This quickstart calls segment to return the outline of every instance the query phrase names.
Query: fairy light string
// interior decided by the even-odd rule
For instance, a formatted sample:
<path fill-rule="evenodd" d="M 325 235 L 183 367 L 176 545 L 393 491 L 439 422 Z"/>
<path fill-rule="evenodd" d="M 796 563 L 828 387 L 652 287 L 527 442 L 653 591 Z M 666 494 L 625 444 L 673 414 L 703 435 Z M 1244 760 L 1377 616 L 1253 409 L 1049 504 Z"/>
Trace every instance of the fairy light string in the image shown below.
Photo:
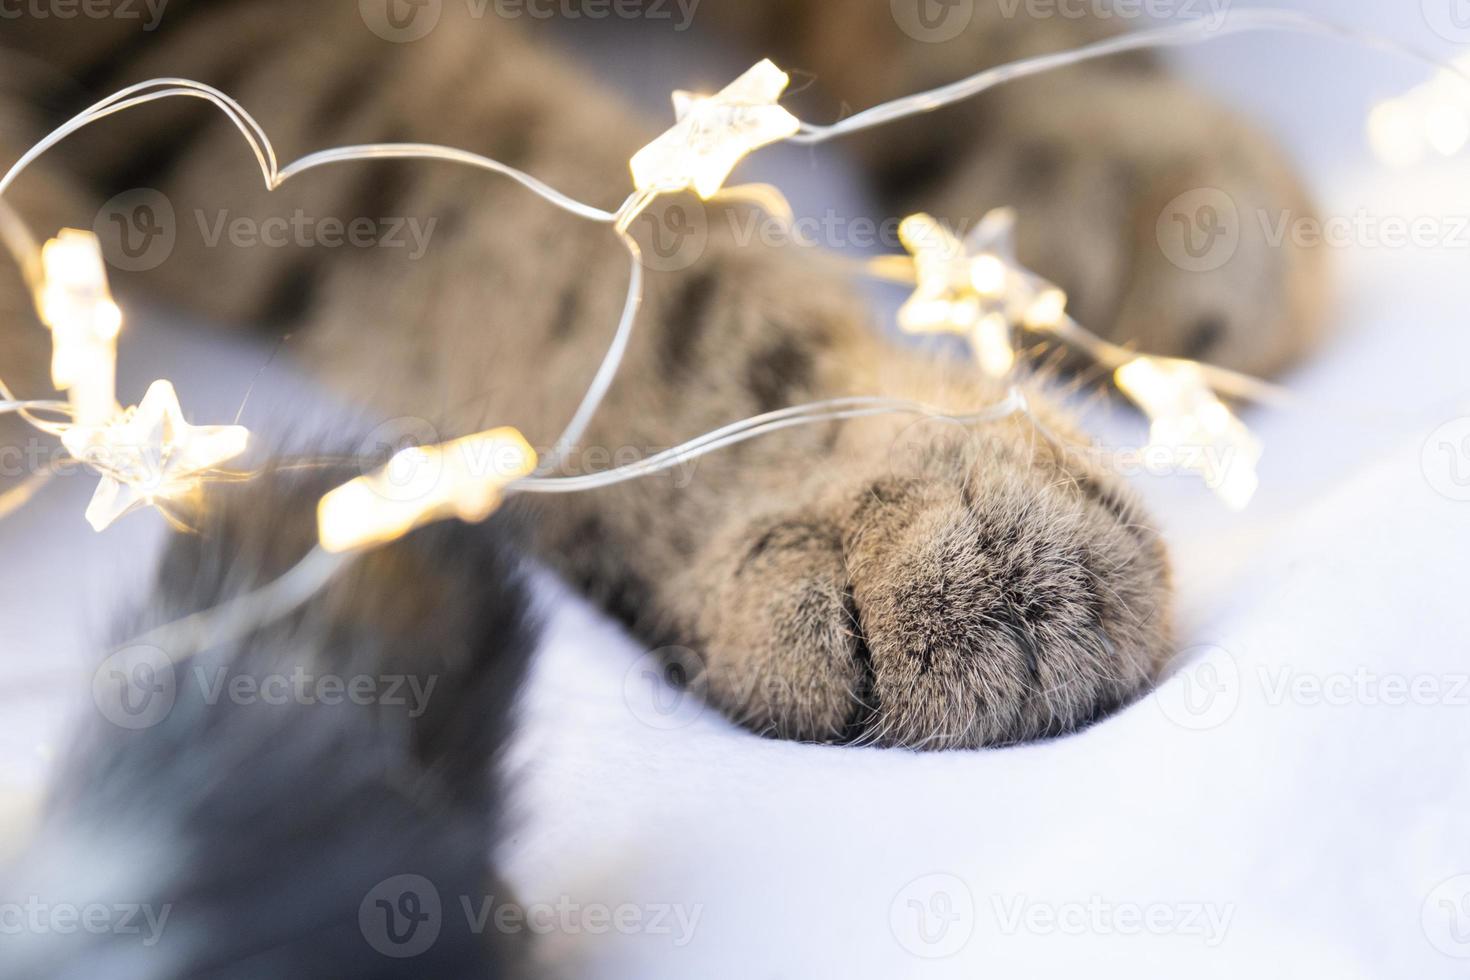
<path fill-rule="evenodd" d="M 536 468 L 536 452 L 515 428 L 501 428 L 436 446 L 411 447 L 400 452 L 379 470 L 355 479 L 329 492 L 318 504 L 318 525 L 321 546 L 332 554 L 360 550 L 393 541 L 423 524 L 452 517 L 471 524 L 483 521 L 500 506 L 506 485 L 530 475 Z"/>
<path fill-rule="evenodd" d="M 424 522 L 446 518 L 485 520 L 508 494 L 580 492 L 646 476 L 732 444 L 789 427 L 885 413 L 915 412 L 977 423 L 1029 411 L 1016 388 L 1001 404 L 965 414 L 883 398 L 840 399 L 787 409 L 731 424 L 638 463 L 585 477 L 554 477 L 565 454 L 578 444 L 610 388 L 630 341 L 643 293 L 642 257 L 629 231 L 634 220 L 662 195 L 691 190 L 707 201 L 718 196 L 743 157 L 774 143 L 815 144 L 951 105 L 1003 83 L 1127 51 L 1193 44 L 1247 32 L 1292 32 L 1346 40 L 1420 60 L 1462 81 L 1470 81 L 1464 68 L 1370 32 L 1294 11 L 1231 10 L 1223 23 L 1196 21 L 1123 34 L 1079 48 L 990 68 L 946 86 L 878 105 L 831 125 L 806 124 L 779 105 L 790 77 L 765 59 L 713 96 L 674 93 L 675 124 L 630 159 L 633 191 L 614 212 L 576 200 L 527 173 L 470 151 L 432 144 L 370 144 L 321 150 L 282 167 L 264 129 L 235 99 L 211 86 L 183 78 L 160 78 L 125 88 L 77 114 L 30 149 L 0 177 L 0 240 L 18 261 L 53 340 L 53 382 L 69 401 L 19 400 L 0 380 L 0 414 L 13 413 L 51 435 L 102 478 L 86 517 L 99 530 L 127 512 L 191 493 L 247 448 L 248 432 L 237 426 L 190 426 L 169 383 L 157 381 L 139 405 L 123 409 L 114 400 L 116 344 L 123 317 L 111 298 L 95 235 L 67 229 L 42 248 L 2 197 L 19 176 L 52 147 L 84 127 L 135 107 L 168 98 L 200 98 L 224 114 L 250 146 L 268 191 L 309 170 L 354 161 L 392 159 L 443 160 L 503 176 L 577 218 L 610 226 L 631 259 L 626 299 L 607 351 L 568 424 L 540 465 L 519 433 L 505 428 L 418 450 L 410 462 L 434 462 L 438 483 L 414 500 L 393 499 L 389 466 L 336 489 L 321 502 L 322 547 L 312 555 L 340 558 L 395 538 Z M 1279 402 L 1281 391 L 1256 379 L 1197 362 L 1140 355 L 1096 337 L 1067 316 L 1065 293 L 1019 266 L 1012 245 L 1014 215 L 1003 210 L 992 213 L 963 241 L 922 213 L 905 220 L 902 238 L 909 255 L 884 257 L 869 264 L 871 274 L 914 284 L 899 321 L 911 333 L 959 333 L 972 343 L 980 371 L 1000 380 L 1016 369 L 1016 337 L 1021 330 L 1043 333 L 1082 350 L 1113 371 L 1116 385 L 1151 418 L 1153 442 L 1178 448 L 1206 446 L 1234 460 L 1238 474 L 1203 473 L 1229 505 L 1244 506 L 1254 489 L 1259 445 L 1218 396 Z M 303 586 L 320 589 L 343 562 L 310 557 L 275 586 L 298 605 Z M 498 447 L 512 463 L 486 471 L 454 461 L 473 448 Z M 778 190 L 764 186 L 747 190 L 746 198 L 776 212 L 786 207 Z M 256 607 L 245 596 L 231 606 L 260 612 L 283 601 L 267 586 Z"/>
<path fill-rule="evenodd" d="M 53 339 L 52 382 L 55 389 L 66 392 L 77 425 L 103 425 L 118 411 L 115 396 L 117 341 L 123 322 L 123 313 L 111 296 L 100 242 L 92 233 L 66 228 L 44 246 L 41 253 L 41 282 L 37 305 L 40 320 L 51 330 Z"/>

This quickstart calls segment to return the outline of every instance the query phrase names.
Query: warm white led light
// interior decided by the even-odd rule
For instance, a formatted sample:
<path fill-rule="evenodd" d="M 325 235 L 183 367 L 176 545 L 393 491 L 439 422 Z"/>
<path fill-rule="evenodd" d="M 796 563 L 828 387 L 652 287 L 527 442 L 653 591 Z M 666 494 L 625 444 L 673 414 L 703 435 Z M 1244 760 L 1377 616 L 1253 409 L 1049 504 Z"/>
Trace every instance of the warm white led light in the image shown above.
<path fill-rule="evenodd" d="M 1117 369 L 1114 377 L 1119 388 L 1144 411 L 1151 421 L 1151 444 L 1171 450 L 1178 465 L 1200 473 L 1209 487 L 1232 509 L 1239 510 L 1248 505 L 1258 486 L 1257 468 L 1263 449 L 1246 427 L 1210 389 L 1198 365 L 1187 361 L 1141 356 Z"/>
<path fill-rule="evenodd" d="M 534 472 L 538 456 L 517 429 L 507 427 L 476 434 L 443 444 L 405 449 L 376 471 L 334 489 L 321 499 L 318 509 L 319 540 L 323 548 L 334 553 L 353 551 L 391 542 L 419 526 L 451 517 L 472 523 L 484 522 L 500 505 L 506 485 Z"/>
<path fill-rule="evenodd" d="M 1052 329 L 1065 318 L 1066 293 L 1021 268 L 1015 260 L 1014 239 L 1015 214 L 1009 209 L 997 209 L 987 214 L 968 238 L 961 240 L 930 215 L 916 213 L 900 224 L 900 239 L 913 258 L 916 289 L 898 313 L 901 328 L 910 333 L 955 333 L 966 337 L 974 347 L 977 360 L 987 375 L 1001 379 L 1011 373 L 1016 360 L 1012 334 L 1019 325 L 1035 329 Z"/>
<path fill-rule="evenodd" d="M 111 296 L 100 242 L 92 232 L 66 228 L 44 246 L 41 255 L 41 281 L 37 302 L 42 321 L 50 328 L 53 340 L 52 383 L 59 390 L 67 392 L 78 424 L 103 425 L 116 414 L 115 385 L 117 340 L 123 320 L 121 311 Z"/>
<path fill-rule="evenodd" d="M 630 161 L 634 182 L 639 192 L 670 193 L 691 188 L 706 201 L 718 193 L 739 161 L 758 148 L 789 138 L 800 130 L 800 121 L 777 103 L 789 83 L 789 76 L 768 59 L 760 62 L 714 96 L 700 96 L 681 91 L 673 93 L 677 124 L 639 151 Z"/>
<path fill-rule="evenodd" d="M 160 500 L 181 498 L 199 487 L 206 472 L 243 453 L 248 446 L 249 432 L 241 426 L 192 426 L 185 421 L 173 385 L 165 379 L 153 382 L 140 404 L 119 413 L 107 425 L 75 425 L 62 432 L 61 441 L 71 455 L 99 472 L 102 478 L 85 516 L 95 530 L 101 531 L 126 514 Z"/>

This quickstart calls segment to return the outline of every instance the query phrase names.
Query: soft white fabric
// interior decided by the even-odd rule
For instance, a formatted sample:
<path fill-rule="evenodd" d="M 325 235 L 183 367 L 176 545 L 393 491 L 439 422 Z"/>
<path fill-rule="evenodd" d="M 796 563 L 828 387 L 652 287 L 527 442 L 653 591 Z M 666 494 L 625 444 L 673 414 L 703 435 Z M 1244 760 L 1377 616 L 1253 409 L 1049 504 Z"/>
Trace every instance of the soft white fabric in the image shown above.
<path fill-rule="evenodd" d="M 515 762 L 518 829 L 500 846 L 522 900 L 551 905 L 543 955 L 575 977 L 1297 978 L 1458 977 L 1470 970 L 1470 876 L 1470 745 L 1470 600 L 1470 398 L 1463 379 L 1470 348 L 1462 313 L 1469 295 L 1465 235 L 1438 248 L 1336 248 L 1341 302 L 1334 339 L 1290 380 L 1298 406 L 1250 415 L 1267 448 L 1258 500 L 1243 516 L 1226 513 L 1190 480 L 1139 480 L 1165 525 L 1176 565 L 1184 668 L 1160 692 L 1077 737 L 1005 751 L 929 755 L 793 745 L 755 738 L 653 681 L 645 650 L 547 576 L 540 583 L 551 627 L 531 680 Z M 12 802 L 37 787 L 69 712 L 89 698 L 88 645 L 118 604 L 142 588 L 159 534 L 156 520 L 139 516 L 98 537 L 80 519 L 92 481 L 70 476 L 0 528 L 0 606 L 6 615 L 0 786 Z M 1233 41 L 1187 62 L 1233 97 L 1273 120 L 1312 173 L 1327 214 L 1376 218 L 1470 215 L 1464 160 L 1393 176 L 1369 166 L 1357 126 L 1368 99 L 1423 77 L 1377 55 L 1311 42 Z M 219 337 L 137 323 L 124 346 L 125 394 L 168 375 L 198 420 L 232 415 L 262 356 Z M 798 205 L 820 216 L 839 183 L 802 152 L 770 166 L 811 186 Z M 278 416 L 293 385 L 278 365 L 267 372 L 245 421 Z M 1111 444 L 1136 443 L 1143 431 L 1123 410 L 1098 409 L 1090 422 Z M 1315 8 L 1363 22 L 1385 12 L 1338 3 Z M 1415 12 L 1389 29 L 1413 41 L 1426 31 Z"/>

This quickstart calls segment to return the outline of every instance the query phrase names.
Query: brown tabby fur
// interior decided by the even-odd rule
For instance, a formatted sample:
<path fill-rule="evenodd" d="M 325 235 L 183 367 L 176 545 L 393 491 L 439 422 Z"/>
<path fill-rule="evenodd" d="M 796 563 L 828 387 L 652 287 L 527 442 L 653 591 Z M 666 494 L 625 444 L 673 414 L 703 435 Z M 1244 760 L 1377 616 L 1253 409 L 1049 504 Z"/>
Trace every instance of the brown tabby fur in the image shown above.
<path fill-rule="evenodd" d="M 744 725 L 773 736 L 942 748 L 1004 743 L 1077 729 L 1141 691 L 1171 655 L 1168 568 L 1162 543 L 1128 487 L 1087 454 L 1074 426 L 1035 389 L 1029 390 L 1038 425 L 1023 418 L 968 429 L 892 416 L 801 428 L 702 458 L 687 482 L 665 475 L 585 495 L 521 500 L 536 552 L 655 645 L 678 646 L 706 695 Z M 104 196 L 142 184 L 165 192 L 179 215 L 179 247 L 159 269 L 118 279 L 225 322 L 278 321 L 297 330 L 291 347 L 340 390 L 386 415 L 429 418 L 444 436 L 513 423 L 544 447 L 567 419 L 607 345 L 626 286 L 626 259 L 607 229 L 572 219 L 503 179 L 435 163 L 356 163 L 307 175 L 268 196 L 238 135 L 208 109 L 183 101 L 139 110 L 80 137 L 17 189 L 16 201 L 35 227 L 87 226 Z M 1029 81 L 853 144 L 889 203 L 967 221 L 997 203 L 1020 207 L 1022 258 L 1071 290 L 1081 320 L 1157 353 L 1189 353 L 1248 370 L 1275 370 L 1303 350 L 1317 330 L 1322 289 L 1315 256 L 1244 240 L 1237 259 L 1213 275 L 1185 274 L 1167 263 L 1152 235 L 1162 205 L 1192 187 L 1223 187 L 1249 208 L 1306 211 L 1296 180 L 1264 139 L 1137 57 Z M 516 26 L 444 4 L 444 22 L 423 41 L 391 45 L 364 28 L 354 3 L 175 1 L 155 37 L 127 25 L 23 22 L 5 29 L 50 68 L 18 61 L 6 83 L 14 103 L 0 138 L 6 160 L 20 153 L 44 122 L 126 82 L 172 74 L 220 84 L 260 118 L 284 159 L 351 142 L 422 141 L 455 145 L 497 157 L 580 199 L 612 208 L 628 193 L 627 158 L 659 129 Z M 880 341 L 845 269 L 815 250 L 735 243 L 731 224 L 711 205 L 708 246 L 686 270 L 650 270 L 647 302 L 619 380 L 572 465 L 587 472 L 628 446 L 643 455 L 742 416 L 814 399 L 853 394 L 901 395 L 964 410 L 994 403 L 1004 392 L 963 365 L 898 350 Z M 756 51 L 816 77 L 816 92 L 796 99 L 812 119 L 957 78 L 982 66 L 1103 36 L 1106 24 L 1072 20 L 1017 22 L 983 0 L 967 32 L 945 45 L 911 41 L 878 0 L 708 0 L 707 18 Z M 398 216 L 440 219 L 428 255 L 412 262 L 399 250 L 202 247 L 194 211 L 235 215 Z M 13 281 L 4 283 L 5 378 L 39 392 L 46 344 Z M 86 195 L 58 188 L 63 173 L 89 186 Z"/>

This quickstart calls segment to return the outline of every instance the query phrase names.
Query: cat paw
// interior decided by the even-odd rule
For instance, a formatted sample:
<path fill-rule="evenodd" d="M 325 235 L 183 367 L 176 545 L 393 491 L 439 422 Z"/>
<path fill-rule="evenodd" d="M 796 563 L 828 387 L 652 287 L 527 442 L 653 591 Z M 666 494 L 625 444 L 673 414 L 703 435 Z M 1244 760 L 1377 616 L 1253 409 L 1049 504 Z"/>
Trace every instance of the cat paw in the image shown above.
<path fill-rule="evenodd" d="M 1072 453 L 1060 454 L 1021 419 L 993 431 L 942 425 L 918 439 L 881 422 L 848 426 L 833 457 L 845 460 L 840 481 L 823 473 L 782 505 L 734 522 L 712 537 L 699 554 L 690 622 L 701 662 L 696 687 L 732 718 L 755 731 L 782 738 L 941 749 L 1006 744 L 1078 730 L 1137 695 L 1156 674 L 1168 650 L 1168 570 L 1162 547 L 1128 489 Z M 848 465 L 868 447 L 884 446 L 863 465 Z"/>
<path fill-rule="evenodd" d="M 1260 375 L 1275 373 L 1309 350 L 1320 334 L 1326 307 L 1325 259 L 1321 248 L 1280 232 L 1315 218 L 1312 206 L 1290 167 L 1266 136 L 1200 94 L 1162 75 L 1099 72 L 1029 80 L 995 93 L 978 144 L 943 182 L 922 192 L 925 209 L 956 222 L 972 221 L 990 208 L 1009 204 L 1018 211 L 1018 250 L 1022 263 L 1068 290 L 1072 312 L 1080 322 L 1114 341 L 1154 354 L 1189 357 Z"/>

